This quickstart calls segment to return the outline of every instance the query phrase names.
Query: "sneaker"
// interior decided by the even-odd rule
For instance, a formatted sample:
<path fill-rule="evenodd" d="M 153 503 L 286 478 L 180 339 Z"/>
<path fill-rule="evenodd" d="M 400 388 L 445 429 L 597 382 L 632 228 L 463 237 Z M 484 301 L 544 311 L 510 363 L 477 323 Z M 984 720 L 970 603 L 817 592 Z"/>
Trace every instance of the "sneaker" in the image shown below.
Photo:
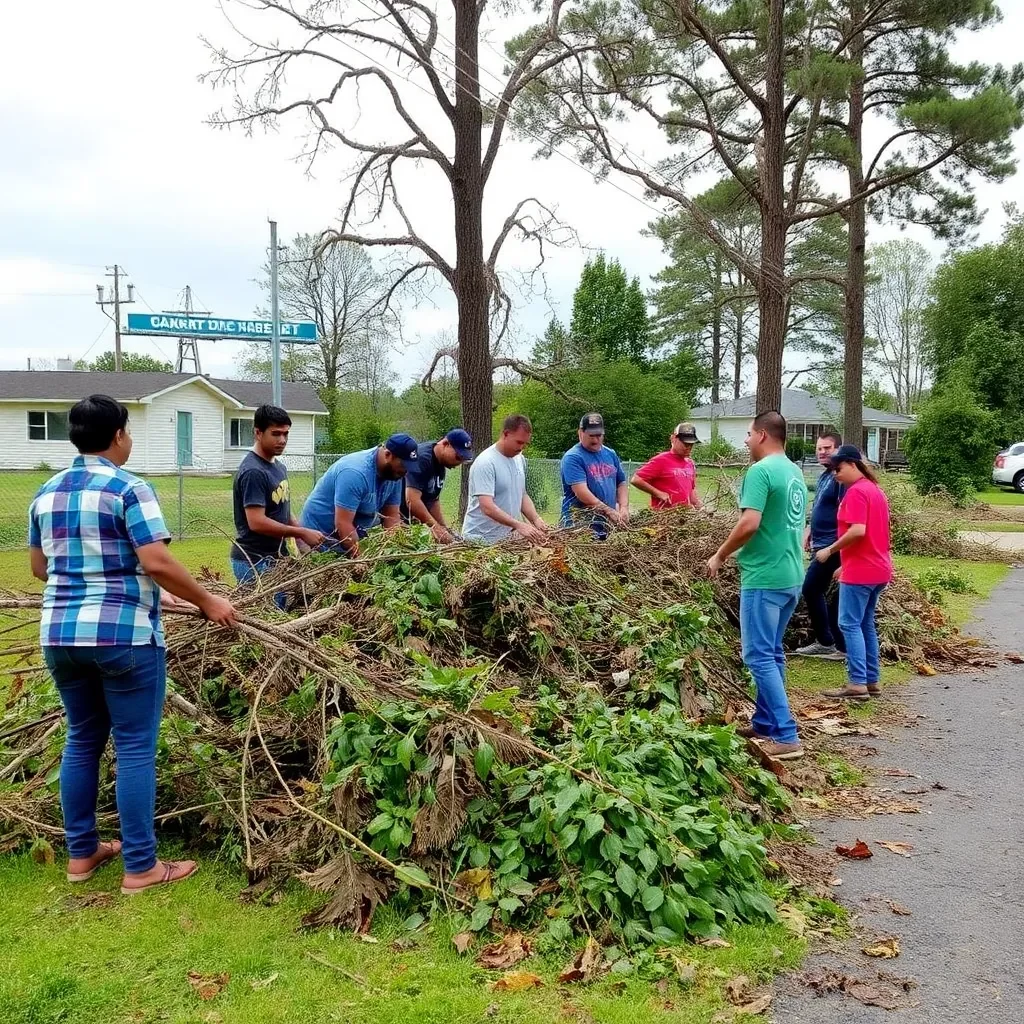
<path fill-rule="evenodd" d="M 785 743 L 766 740 L 759 744 L 760 748 L 769 758 L 782 761 L 798 759 L 804 757 L 804 749 L 799 741 L 790 743 Z"/>
<path fill-rule="evenodd" d="M 845 699 L 853 701 L 868 701 L 872 695 L 871 691 L 854 689 L 851 685 L 848 684 L 840 688 L 821 691 L 821 695 L 827 697 L 835 699 Z M 876 685 L 874 692 L 876 696 L 879 691 Z"/>
<path fill-rule="evenodd" d="M 834 645 L 825 645 L 815 642 L 810 644 L 796 649 L 794 653 L 799 656 L 808 657 L 826 658 L 833 659 L 837 656 L 842 659 L 846 656 L 838 652 Z"/>
<path fill-rule="evenodd" d="M 839 648 L 833 648 L 830 653 L 819 655 L 822 660 L 827 660 L 841 662 L 846 662 L 846 653 L 837 649 Z"/>

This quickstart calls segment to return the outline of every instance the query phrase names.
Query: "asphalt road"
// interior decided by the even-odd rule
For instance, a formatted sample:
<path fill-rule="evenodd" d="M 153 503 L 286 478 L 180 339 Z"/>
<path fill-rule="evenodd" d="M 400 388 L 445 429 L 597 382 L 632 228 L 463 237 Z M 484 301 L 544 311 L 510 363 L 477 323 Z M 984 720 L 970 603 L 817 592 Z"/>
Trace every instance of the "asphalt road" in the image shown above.
<path fill-rule="evenodd" d="M 921 801 L 922 814 L 874 815 L 867 820 L 822 822 L 818 838 L 830 848 L 862 838 L 874 848 L 871 860 L 842 862 L 838 867 L 843 902 L 858 914 L 867 936 L 899 935 L 902 955 L 890 960 L 871 959 L 858 952 L 865 942 L 857 941 L 847 953 L 811 955 L 804 970 L 826 968 L 871 979 L 881 969 L 919 982 L 907 1000 L 915 1004 L 889 1012 L 838 994 L 820 997 L 793 980 L 781 982 L 772 1011 L 778 1024 L 831 1021 L 853 1024 L 889 1019 L 900 1024 L 936 1024 L 974 1022 L 1020 1024 L 1024 1021 L 1024 717 L 1024 666 L 1008 663 L 986 672 L 916 679 L 899 693 L 919 719 L 916 727 L 896 730 L 894 737 L 868 741 L 880 751 L 869 763 L 879 771 L 891 765 L 915 773 L 921 779 L 877 777 L 875 783 L 896 790 L 929 787 L 936 782 L 948 788 L 906 798 Z M 995 591 L 968 630 L 1007 650 L 1024 650 L 1024 570 L 1017 570 Z M 908 842 L 915 848 L 908 858 L 873 845 L 879 840 Z M 873 893 L 910 908 L 911 916 L 896 916 Z"/>

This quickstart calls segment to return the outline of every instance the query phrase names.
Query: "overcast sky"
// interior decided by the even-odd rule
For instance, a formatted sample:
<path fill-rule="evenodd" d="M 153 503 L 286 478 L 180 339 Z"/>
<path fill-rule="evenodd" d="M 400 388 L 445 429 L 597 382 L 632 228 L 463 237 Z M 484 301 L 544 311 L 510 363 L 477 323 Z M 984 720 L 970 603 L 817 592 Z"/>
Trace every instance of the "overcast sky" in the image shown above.
<path fill-rule="evenodd" d="M 249 316 L 265 300 L 254 282 L 266 253 L 269 216 L 278 220 L 281 239 L 331 226 L 346 193 L 342 180 L 353 165 L 349 155 L 338 149 L 317 162 L 311 176 L 297 155 L 303 149 L 302 121 L 285 122 L 276 134 L 215 130 L 205 120 L 232 97 L 196 80 L 212 63 L 200 36 L 231 44 L 233 35 L 216 0 L 105 0 L 100 4 L 52 0 L 41 23 L 39 10 L 25 4 L 5 5 L 0 61 L 7 84 L 0 95 L 0 369 L 25 368 L 27 359 L 88 358 L 113 347 L 112 327 L 95 304 L 95 286 L 113 262 L 125 267 L 136 288 L 135 312 L 177 308 L 184 285 L 191 284 L 200 307 L 224 317 Z M 491 232 L 518 200 L 532 194 L 553 205 L 586 247 L 548 251 L 547 295 L 521 301 L 516 316 L 518 344 L 526 347 L 554 311 L 566 319 L 581 266 L 588 254 L 602 248 L 648 285 L 650 275 L 664 264 L 659 245 L 639 233 L 655 214 L 631 182 L 596 182 L 588 172 L 563 157 L 535 163 L 529 143 L 509 142 L 489 191 L 488 224 Z M 454 307 L 440 288 L 431 302 L 403 309 L 405 347 L 393 359 L 401 381 L 411 380 L 426 364 L 437 332 L 454 326 Z M 1010 63 L 1019 58 L 1019 40 L 1024 37 L 1024 4 L 1007 0 L 1003 25 L 961 45 L 957 56 Z M 447 210 L 435 182 L 426 174 L 413 182 L 405 203 L 424 234 L 449 251 Z M 988 213 L 982 239 L 1000 235 L 1002 202 L 1020 195 L 1020 176 L 998 187 L 984 187 L 979 194 Z M 204 372 L 230 377 L 240 352 L 238 342 L 200 342 Z M 174 360 L 174 339 L 125 339 L 125 347 Z M 628 128 L 630 149 L 652 159 L 659 155 L 659 140 L 646 132 Z M 531 252 L 510 244 L 503 260 L 506 270 L 528 264 Z M 372 136 L 373 98 L 354 121 Z M 496 69 L 501 61 L 486 47 L 483 56 Z M 491 41 L 499 49 L 504 37 L 496 32 Z"/>

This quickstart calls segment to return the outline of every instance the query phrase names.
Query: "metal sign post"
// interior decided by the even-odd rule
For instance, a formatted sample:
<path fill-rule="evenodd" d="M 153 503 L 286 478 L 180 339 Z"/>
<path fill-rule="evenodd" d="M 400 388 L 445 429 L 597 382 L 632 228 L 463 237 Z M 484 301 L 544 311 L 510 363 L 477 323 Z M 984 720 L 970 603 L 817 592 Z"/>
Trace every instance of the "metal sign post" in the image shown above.
<path fill-rule="evenodd" d="M 279 290 L 278 271 L 277 222 L 270 219 L 270 266 L 271 288 L 271 312 L 272 334 L 271 342 L 272 360 L 272 403 L 279 408 L 282 404 L 281 357 L 280 344 Z"/>

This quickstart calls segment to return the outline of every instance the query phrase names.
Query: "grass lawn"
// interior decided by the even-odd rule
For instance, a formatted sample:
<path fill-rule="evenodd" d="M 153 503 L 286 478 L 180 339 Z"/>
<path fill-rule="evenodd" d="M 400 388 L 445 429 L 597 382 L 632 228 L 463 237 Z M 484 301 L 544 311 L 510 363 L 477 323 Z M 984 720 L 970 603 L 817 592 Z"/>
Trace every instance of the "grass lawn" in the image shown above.
<path fill-rule="evenodd" d="M 983 491 L 978 493 L 978 499 L 987 504 L 995 506 L 1015 506 L 1024 507 L 1024 495 L 1014 490 L 999 488 L 993 486 Z"/>
<path fill-rule="evenodd" d="M 238 869 L 205 857 L 200 875 L 177 887 L 130 898 L 118 895 L 119 871 L 110 865 L 83 887 L 71 887 L 64 881 L 59 850 L 56 864 L 36 864 L 27 854 L 0 857 L 0 903 L 8 912 L 0 938 L 0 1020 L 7 1024 L 110 1024 L 123 1021 L 135 1024 L 267 1024 L 286 1021 L 333 1021 L 354 1024 L 476 1024 L 485 1020 L 521 1024 L 562 1024 L 573 1021 L 606 1024 L 706 1024 L 726 1005 L 721 986 L 739 973 L 761 981 L 800 962 L 805 943 L 781 926 L 736 928 L 727 933 L 731 948 L 680 947 L 677 954 L 696 965 L 696 980 L 685 988 L 674 980 L 664 992 L 642 978 L 609 976 L 588 987 L 557 985 L 557 974 L 570 956 L 535 957 L 518 967 L 541 975 L 545 987 L 519 994 L 494 993 L 486 985 L 496 977 L 455 952 L 445 918 L 413 935 L 413 949 L 393 945 L 404 932 L 400 915 L 383 907 L 376 917 L 371 944 L 334 931 L 301 933 L 300 916 L 320 899 L 294 881 L 276 906 L 245 904 L 238 899 L 244 881 Z M 932 558 L 899 558 L 901 568 L 914 572 L 953 565 L 970 579 L 978 594 L 947 596 L 947 606 L 957 622 L 1007 574 L 1007 565 L 945 562 Z M 192 570 L 205 566 L 227 572 L 226 542 L 218 538 L 175 542 L 174 549 Z M 812 690 L 842 684 L 843 665 L 792 658 L 790 684 Z M 24 551 L 0 553 L 0 571 L 6 588 L 28 589 L 30 584 Z M 230 976 L 224 990 L 207 1002 L 201 1001 L 188 982 L 188 972 Z M 890 685 L 908 677 L 906 666 L 885 668 L 882 680 Z M 838 760 L 828 770 L 842 774 L 854 770 Z M 854 709 L 858 717 L 872 715 L 869 706 Z"/>
<path fill-rule="evenodd" d="M 391 943 L 403 933 L 401 921 L 386 909 L 379 911 L 371 944 L 332 930 L 309 934 L 297 930 L 301 914 L 314 903 L 308 892 L 295 884 L 276 907 L 240 903 L 238 875 L 214 864 L 205 864 L 197 878 L 167 890 L 129 898 L 114 895 L 118 870 L 108 867 L 84 887 L 68 887 L 58 866 L 39 866 L 26 856 L 8 856 L 0 867 L 0 897 L 9 914 L 0 941 L 4 971 L 0 978 L 0 1019 L 7 1024 L 110 1024 L 114 1022 L 177 1024 L 206 1021 L 227 1024 L 320 1021 L 353 1024 L 451 1024 L 483 1021 L 536 1022 L 592 1021 L 631 1024 L 641 1018 L 651 1022 L 707 1022 L 725 1003 L 721 993 L 722 980 L 743 973 L 761 980 L 798 963 L 805 944 L 781 926 L 736 929 L 728 935 L 732 948 L 716 950 L 688 946 L 679 953 L 698 967 L 695 982 L 685 990 L 675 982 L 663 994 L 638 977 L 607 978 L 589 987 L 557 985 L 557 974 L 570 957 L 534 957 L 519 966 L 543 976 L 545 987 L 521 994 L 493 993 L 486 984 L 500 975 L 477 968 L 471 956 L 457 955 L 444 922 L 412 936 L 415 947 L 404 951 Z M 200 1000 L 187 981 L 190 970 L 205 975 L 230 975 L 224 990 L 208 1003 Z"/>
<path fill-rule="evenodd" d="M 964 529 L 970 531 L 1001 533 L 1024 533 L 1024 521 L 976 521 L 965 524 Z"/>

